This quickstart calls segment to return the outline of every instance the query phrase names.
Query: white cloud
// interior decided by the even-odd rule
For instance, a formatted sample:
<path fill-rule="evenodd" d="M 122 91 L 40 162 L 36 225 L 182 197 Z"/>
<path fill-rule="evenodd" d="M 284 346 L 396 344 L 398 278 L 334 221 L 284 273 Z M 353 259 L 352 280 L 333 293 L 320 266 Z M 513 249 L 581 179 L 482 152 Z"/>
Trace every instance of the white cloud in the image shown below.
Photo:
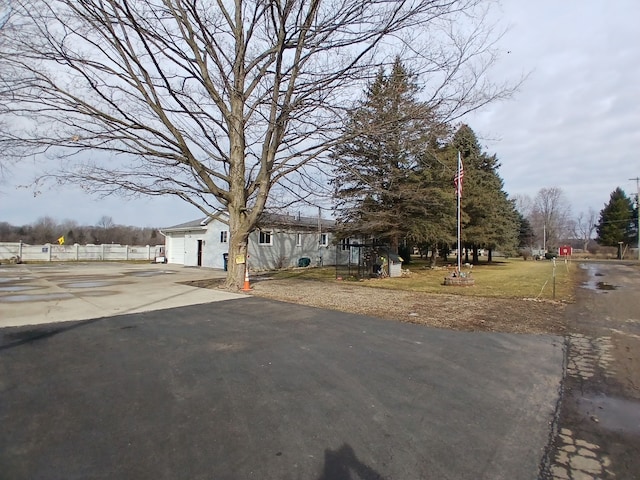
<path fill-rule="evenodd" d="M 554 186 L 562 188 L 572 204 L 575 214 L 592 207 L 599 211 L 608 200 L 610 192 L 620 185 L 629 194 L 635 193 L 635 183 L 628 179 L 640 175 L 640 92 L 637 86 L 640 82 L 640 34 L 635 23 L 640 16 L 640 3 L 635 1 L 587 2 L 572 0 L 560 2 L 546 0 L 537 2 L 511 1 L 503 8 L 504 21 L 511 24 L 511 28 L 501 41 L 501 48 L 507 53 L 494 75 L 498 78 L 513 78 L 521 71 L 532 72 L 518 94 L 511 100 L 490 106 L 483 112 L 470 116 L 467 120 L 491 153 L 496 153 L 502 162 L 501 174 L 505 180 L 505 187 L 509 193 L 534 195 L 540 188 Z"/>

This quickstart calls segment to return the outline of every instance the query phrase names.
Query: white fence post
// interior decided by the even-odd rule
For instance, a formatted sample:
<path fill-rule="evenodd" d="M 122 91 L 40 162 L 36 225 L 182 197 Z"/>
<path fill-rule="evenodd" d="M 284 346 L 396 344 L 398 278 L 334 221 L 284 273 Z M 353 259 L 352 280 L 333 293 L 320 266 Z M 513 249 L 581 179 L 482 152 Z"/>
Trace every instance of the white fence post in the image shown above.
<path fill-rule="evenodd" d="M 52 250 L 51 245 L 52 244 L 48 243 L 46 245 L 48 252 L 48 257 L 47 261 L 50 262 L 51 262 L 52 254 Z"/>
<path fill-rule="evenodd" d="M 74 244 L 75 248 L 75 260 L 78 261 L 79 261 L 79 244 L 77 243 Z"/>

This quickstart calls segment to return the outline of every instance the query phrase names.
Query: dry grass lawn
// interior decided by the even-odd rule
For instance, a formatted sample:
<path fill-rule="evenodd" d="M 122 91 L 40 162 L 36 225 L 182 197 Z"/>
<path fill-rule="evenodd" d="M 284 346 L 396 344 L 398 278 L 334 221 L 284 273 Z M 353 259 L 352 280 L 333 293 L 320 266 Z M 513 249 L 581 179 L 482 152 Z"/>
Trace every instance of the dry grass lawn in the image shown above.
<path fill-rule="evenodd" d="M 577 265 L 558 260 L 555 265 L 550 261 L 526 261 L 517 259 L 477 265 L 470 270 L 476 284 L 471 287 L 443 286 L 447 268 L 429 269 L 418 263 L 409 265 L 409 275 L 401 278 L 372 279 L 360 281 L 336 278 L 335 268 L 312 268 L 287 270 L 252 277 L 252 294 L 281 301 L 360 314 L 457 330 L 563 334 L 565 330 L 563 319 L 564 306 L 573 301 L 573 294 L 576 283 Z M 555 275 L 555 300 L 553 297 Z"/>

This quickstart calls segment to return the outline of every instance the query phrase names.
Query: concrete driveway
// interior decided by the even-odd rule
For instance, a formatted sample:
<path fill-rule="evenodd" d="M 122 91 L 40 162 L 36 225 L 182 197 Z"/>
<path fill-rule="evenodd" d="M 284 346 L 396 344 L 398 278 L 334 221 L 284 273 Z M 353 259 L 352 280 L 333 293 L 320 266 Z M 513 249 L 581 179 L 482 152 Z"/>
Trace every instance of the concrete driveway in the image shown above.
<path fill-rule="evenodd" d="M 247 297 L 230 300 L 77 322 L 0 329 L 0 470 L 4 479 L 286 479 L 327 480 L 385 479 L 536 480 L 551 432 L 563 369 L 563 343 L 560 337 L 452 332 Z"/>
<path fill-rule="evenodd" d="M 68 263 L 5 265 L 0 266 L 0 327 L 88 319 L 127 313 L 141 312 L 243 297 L 239 295 L 217 290 L 208 290 L 185 285 L 180 282 L 210 278 L 223 278 L 226 272 L 209 269 L 187 268 L 173 265 L 153 264 L 106 263 Z"/>

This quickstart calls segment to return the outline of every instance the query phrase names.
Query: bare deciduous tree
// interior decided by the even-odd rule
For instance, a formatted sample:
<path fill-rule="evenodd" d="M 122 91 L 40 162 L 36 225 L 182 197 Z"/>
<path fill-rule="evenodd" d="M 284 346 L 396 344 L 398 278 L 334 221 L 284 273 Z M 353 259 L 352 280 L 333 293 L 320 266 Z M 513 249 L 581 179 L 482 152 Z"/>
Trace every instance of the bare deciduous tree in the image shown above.
<path fill-rule="evenodd" d="M 536 239 L 540 245 L 546 244 L 547 247 L 558 247 L 560 242 L 568 237 L 571 226 L 571 207 L 561 188 L 557 187 L 541 188 L 534 199 L 530 218 L 530 222 L 534 230 Z"/>
<path fill-rule="evenodd" d="M 0 42 L 2 39 L 2 30 L 5 25 L 9 19 L 12 10 L 9 0 L 0 0 Z M 0 181 L 4 180 L 5 173 L 4 164 L 2 156 L 0 156 Z M 0 131 L 6 131 L 7 129 L 4 121 L 0 118 Z M 0 116 L 4 110 L 2 104 L 2 103 L 0 103 Z M 4 92 L 0 91 L 0 96 L 3 96 Z M 0 85 L 0 89 L 2 88 Z"/>
<path fill-rule="evenodd" d="M 56 240 L 60 235 L 57 222 L 51 217 L 45 216 L 39 218 L 32 226 L 33 237 L 36 243 L 51 243 L 56 242 Z"/>
<path fill-rule="evenodd" d="M 573 223 L 574 231 L 574 236 L 582 241 L 583 249 L 586 253 L 590 242 L 596 229 L 596 223 L 598 218 L 597 213 L 593 208 L 589 208 L 588 213 L 581 212 Z"/>
<path fill-rule="evenodd" d="M 107 229 L 115 227 L 115 223 L 112 217 L 107 215 L 102 215 L 96 224 L 96 226 L 100 227 L 102 229 Z"/>
<path fill-rule="evenodd" d="M 246 254 L 247 238 L 267 205 L 271 189 L 323 155 L 336 139 L 343 109 L 351 103 L 354 89 L 373 77 L 381 63 L 389 62 L 400 52 L 418 74 L 423 74 L 426 100 L 446 118 L 454 118 L 512 92 L 509 86 L 485 83 L 484 75 L 495 59 L 495 28 L 484 23 L 485 6 L 483 0 L 215 0 L 15 0 L 0 47 L 3 69 L 0 86 L 5 115 L 16 128 L 0 137 L 0 149 L 22 155 L 47 154 L 66 161 L 44 178 L 79 183 L 96 194 L 173 195 L 195 206 L 207 215 L 223 209 L 229 212 L 230 258 Z M 226 285 L 242 286 L 243 267 L 231 261 Z"/>
<path fill-rule="evenodd" d="M 531 197 L 527 195 L 523 194 L 516 194 L 510 197 L 513 202 L 516 209 L 524 218 L 530 219 L 533 209 L 533 201 Z"/>

